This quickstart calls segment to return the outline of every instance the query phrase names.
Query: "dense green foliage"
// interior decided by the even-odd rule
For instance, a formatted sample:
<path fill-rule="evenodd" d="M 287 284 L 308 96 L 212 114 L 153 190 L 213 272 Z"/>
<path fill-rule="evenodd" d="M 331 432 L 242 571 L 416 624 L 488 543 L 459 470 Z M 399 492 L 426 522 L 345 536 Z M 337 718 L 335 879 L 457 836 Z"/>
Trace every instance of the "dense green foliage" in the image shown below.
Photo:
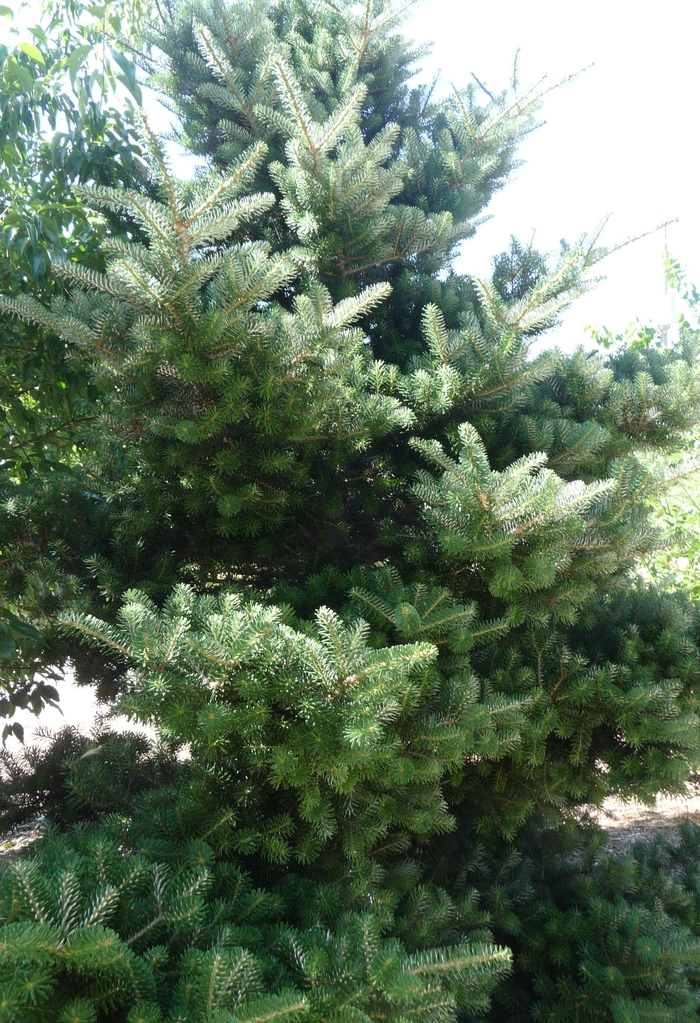
<path fill-rule="evenodd" d="M 695 476 L 681 480 L 664 494 L 656 509 L 657 520 L 660 527 L 671 541 L 670 545 L 647 560 L 646 567 L 658 584 L 667 588 L 681 589 L 697 598 L 700 594 L 700 503 Z M 694 286 L 689 285 L 678 262 L 667 255 L 665 262 L 666 275 L 669 287 L 680 301 L 682 310 L 678 319 L 684 329 L 697 331 L 700 327 L 700 296 Z M 699 439 L 696 431 L 692 439 L 692 447 L 697 454 Z"/>
<path fill-rule="evenodd" d="M 700 596 L 700 497 L 695 481 L 692 476 L 689 480 L 682 480 L 665 495 L 656 510 L 659 527 L 665 532 L 671 542 L 669 546 L 657 553 L 645 566 L 659 586 L 685 590 L 696 598 Z M 697 450 L 697 439 L 694 444 Z"/>
<path fill-rule="evenodd" d="M 692 472 L 686 476 L 681 473 L 677 481 L 655 499 L 652 520 L 667 541 L 645 557 L 640 566 L 641 574 L 646 578 L 651 577 L 659 588 L 682 590 L 696 598 L 700 595 L 700 506 L 696 475 Z M 663 256 L 667 286 L 673 298 L 672 310 L 676 303 L 680 304 L 681 314 L 674 313 L 676 323 L 658 327 L 642 325 L 637 321 L 629 325 L 625 331 L 614 334 L 606 328 L 588 328 L 593 339 L 607 351 L 663 349 L 669 345 L 669 331 L 680 326 L 686 332 L 697 332 L 700 327 L 698 316 L 700 297 L 695 287 L 689 284 L 679 263 L 667 253 Z M 669 457 L 676 463 L 697 458 L 699 441 L 697 430 L 688 437 L 683 451 Z"/>
<path fill-rule="evenodd" d="M 382 0 L 364 4 L 242 1 L 164 9 L 140 57 L 182 117 L 181 143 L 208 164 L 192 181 L 177 180 L 154 129 L 141 121 L 147 173 L 75 174 L 71 202 L 80 203 L 90 256 L 69 247 L 52 253 L 50 288 L 28 278 L 0 296 L 5 330 L 48 339 L 77 379 L 83 419 L 61 464 L 8 462 L 0 570 L 15 627 L 36 630 L 33 668 L 72 661 L 79 678 L 111 691 L 115 708 L 154 729 L 156 738 L 64 735 L 43 755 L 3 759 L 7 778 L 0 813 L 12 825 L 42 809 L 53 826 L 34 853 L 0 878 L 2 1012 L 12 1021 L 223 1023 L 276 1020 L 441 1022 L 487 1014 L 495 1021 L 570 1019 L 639 1023 L 693 1019 L 698 1001 L 694 879 L 677 880 L 658 849 L 621 864 L 604 858 L 602 837 L 585 822 L 585 808 L 612 794 L 645 799 L 681 789 L 700 756 L 700 612 L 687 593 L 659 591 L 636 571 L 663 541 L 650 506 L 693 466 L 682 461 L 687 435 L 700 421 L 700 334 L 687 322 L 675 348 L 627 344 L 603 357 L 583 351 L 530 354 L 531 344 L 585 288 L 602 253 L 594 237 L 546 258 L 514 241 L 486 281 L 453 272 L 451 258 L 514 165 L 517 143 L 533 126 L 540 98 L 518 88 L 494 97 L 471 86 L 444 99 L 408 84 L 418 52 L 395 30 L 401 12 Z M 40 424 L 54 416 L 50 392 L 37 384 L 32 407 Z"/>
<path fill-rule="evenodd" d="M 31 41 L 13 38 L 11 24 L 3 16 L 7 45 L 0 46 L 0 205 L 3 211 L 0 251 L 0 288 L 5 296 L 30 294 L 47 302 L 64 289 L 53 270 L 52 260 L 66 258 L 86 266 L 103 266 L 99 243 L 109 224 L 96 231 L 95 218 L 72 191 L 73 183 L 122 183 L 145 180 L 131 111 L 109 94 L 120 82 L 138 94 L 134 66 L 121 52 L 106 50 L 107 36 L 125 28 L 123 5 L 117 2 L 99 11 L 69 0 L 31 29 Z M 62 660 L 52 652 L 52 613 L 72 587 L 62 562 L 61 532 L 66 533 L 91 503 L 80 486 L 71 483 L 78 450 L 84 450 L 98 395 L 85 370 L 70 360 L 66 340 L 37 326 L 3 316 L 0 325 L 0 449 L 4 476 L 0 485 L 3 596 L 0 605 L 0 675 L 3 691 L 2 716 L 16 706 L 39 709 L 55 697 L 49 666 Z"/>

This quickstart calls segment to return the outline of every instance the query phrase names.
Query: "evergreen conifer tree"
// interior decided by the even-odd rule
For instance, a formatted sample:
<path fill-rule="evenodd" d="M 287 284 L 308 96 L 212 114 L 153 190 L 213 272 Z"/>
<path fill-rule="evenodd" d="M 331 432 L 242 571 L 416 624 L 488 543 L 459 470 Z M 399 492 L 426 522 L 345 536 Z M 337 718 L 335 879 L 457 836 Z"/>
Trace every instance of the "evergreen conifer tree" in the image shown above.
<path fill-rule="evenodd" d="M 151 163 L 148 185 L 81 187 L 81 201 L 124 226 L 104 241 L 102 268 L 68 258 L 55 264 L 67 287 L 48 304 L 41 295 L 4 296 L 1 308 L 58 338 L 94 390 L 88 454 L 76 459 L 71 482 L 93 500 L 79 537 L 62 516 L 41 524 L 47 545 L 61 552 L 64 590 L 52 624 L 85 680 L 116 678 L 117 708 L 157 729 L 156 749 L 106 736 L 64 765 L 69 814 L 50 809 L 59 827 L 0 881 L 5 1017 L 12 1020 L 226 1023 L 274 1019 L 451 1021 L 490 1012 L 493 1020 L 580 1018 L 613 1022 L 692 1018 L 698 1002 L 693 884 L 672 898 L 650 860 L 612 866 L 580 816 L 610 793 L 649 800 L 660 791 L 679 791 L 699 757 L 699 608 L 681 593 L 662 594 L 635 576 L 637 561 L 661 542 L 649 509 L 656 495 L 693 466 L 666 462 L 700 418 L 700 336 L 686 325 L 676 349 L 636 346 L 602 359 L 587 352 L 530 354 L 531 344 L 588 285 L 601 252 L 595 235 L 549 260 L 514 241 L 487 281 L 455 273 L 451 258 L 513 166 L 518 141 L 533 126 L 540 95 L 518 89 L 493 97 L 472 86 L 443 100 L 408 83 L 418 53 L 396 30 L 403 9 L 385 2 L 219 1 L 167 11 L 152 40 L 161 57 L 156 80 L 181 114 L 181 142 L 209 164 L 192 182 L 176 179 L 157 135 L 144 119 L 141 137 Z M 32 606 L 16 578 L 14 613 L 31 623 Z"/>

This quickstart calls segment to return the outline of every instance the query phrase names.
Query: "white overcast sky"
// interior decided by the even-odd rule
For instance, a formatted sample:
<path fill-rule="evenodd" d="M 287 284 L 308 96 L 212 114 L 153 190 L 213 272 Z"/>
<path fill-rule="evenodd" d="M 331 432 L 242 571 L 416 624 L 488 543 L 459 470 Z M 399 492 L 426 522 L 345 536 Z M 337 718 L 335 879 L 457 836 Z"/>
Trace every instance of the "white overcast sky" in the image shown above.
<path fill-rule="evenodd" d="M 433 40 L 432 52 L 426 66 L 441 72 L 444 83 L 465 84 L 473 72 L 493 91 L 507 84 L 515 50 L 520 49 L 521 80 L 525 85 L 547 75 L 552 82 L 592 64 L 583 75 L 546 98 L 542 116 L 547 122 L 526 140 L 520 153 L 526 162 L 490 206 L 491 218 L 464 247 L 460 267 L 475 273 L 487 273 L 492 255 L 505 248 L 512 233 L 525 240 L 535 231 L 535 244 L 544 251 L 556 248 L 561 237 L 573 241 L 612 214 L 603 239 L 610 246 L 668 220 L 679 220 L 668 228 L 668 247 L 700 287 L 699 109 L 700 103 L 700 5 L 694 0 L 588 0 L 577 5 L 560 0 L 502 0 L 480 3 L 457 0 L 425 0 L 407 24 L 406 31 L 421 41 Z M 670 318 L 661 267 L 664 232 L 612 255 L 601 267 L 608 279 L 571 309 L 556 340 L 568 346 L 582 339 L 583 324 L 604 324 L 617 331 L 636 319 L 661 323 Z"/>

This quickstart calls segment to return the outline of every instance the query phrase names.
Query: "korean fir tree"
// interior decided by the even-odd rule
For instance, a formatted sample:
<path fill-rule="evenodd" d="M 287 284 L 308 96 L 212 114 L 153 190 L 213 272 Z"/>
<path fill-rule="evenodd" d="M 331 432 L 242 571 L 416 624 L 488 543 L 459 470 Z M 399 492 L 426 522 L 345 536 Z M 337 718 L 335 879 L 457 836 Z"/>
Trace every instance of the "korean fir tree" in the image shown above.
<path fill-rule="evenodd" d="M 562 1019 L 582 997 L 597 1020 L 691 1019 L 698 996 L 689 962 L 698 943 L 687 920 L 643 901 L 632 876 L 594 861 L 578 888 L 565 882 L 590 838 L 578 821 L 608 794 L 651 799 L 658 791 L 680 791 L 698 756 L 699 615 L 686 594 L 662 594 L 640 580 L 634 568 L 660 541 L 649 506 L 688 465 L 667 462 L 700 418 L 700 340 L 686 327 L 676 348 L 622 350 L 605 359 L 585 352 L 531 354 L 531 345 L 585 288 L 602 253 L 595 236 L 548 259 L 514 242 L 486 281 L 455 272 L 452 258 L 513 166 L 518 142 L 534 125 L 538 91 L 491 96 L 472 86 L 442 98 L 408 83 L 419 53 L 396 30 L 401 11 L 380 0 L 246 2 L 168 7 L 151 31 L 153 78 L 180 115 L 179 141 L 207 164 L 191 181 L 179 181 L 146 119 L 140 133 L 150 170 L 146 185 L 82 187 L 75 192 L 89 209 L 125 224 L 101 245 L 101 265 L 65 258 L 54 263 L 66 286 L 50 303 L 37 293 L 3 297 L 3 310 L 59 339 L 96 394 L 89 449 L 76 460 L 90 475 L 95 513 L 56 539 L 83 572 L 53 619 L 85 679 L 115 677 L 120 710 L 156 729 L 156 748 L 104 736 L 64 765 L 68 810 L 50 809 L 59 830 L 2 880 L 8 1018 L 213 1021 L 289 1018 L 445 1021 L 491 1011 L 493 1019 Z M 502 980 L 510 954 L 516 953 L 513 981 Z M 532 957 L 533 934 L 543 946 L 539 966 Z"/>

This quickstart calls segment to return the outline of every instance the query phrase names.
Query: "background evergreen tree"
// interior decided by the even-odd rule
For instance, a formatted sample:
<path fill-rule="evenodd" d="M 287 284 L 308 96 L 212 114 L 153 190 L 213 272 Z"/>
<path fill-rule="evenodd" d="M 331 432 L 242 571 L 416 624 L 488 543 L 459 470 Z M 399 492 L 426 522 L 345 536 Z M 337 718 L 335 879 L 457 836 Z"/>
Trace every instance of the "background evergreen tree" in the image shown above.
<path fill-rule="evenodd" d="M 44 659 L 69 656 L 85 681 L 111 682 L 120 710 L 156 729 L 156 745 L 106 736 L 65 752 L 66 808 L 41 784 L 41 762 L 11 768 L 4 812 L 15 820 L 42 799 L 59 829 L 1 880 L 7 1018 L 226 1023 L 288 1015 L 360 1023 L 369 1019 L 451 1020 L 491 1012 L 493 1020 L 580 1018 L 625 1021 L 691 1018 L 697 1004 L 693 894 L 651 899 L 671 882 L 657 853 L 621 867 L 601 859 L 601 843 L 585 822 L 585 809 L 611 794 L 648 799 L 681 789 L 698 758 L 698 608 L 683 592 L 664 593 L 641 581 L 635 567 L 663 541 L 650 505 L 694 465 L 676 458 L 700 416 L 700 337 L 686 324 L 674 349 L 632 345 L 603 357 L 583 351 L 530 354 L 532 343 L 589 284 L 602 253 L 596 235 L 547 259 L 515 239 L 487 281 L 454 272 L 451 259 L 513 164 L 518 141 L 533 127 L 540 96 L 518 88 L 492 98 L 471 87 L 442 99 L 408 83 L 418 52 L 395 31 L 402 11 L 380 0 L 364 3 L 245 2 L 167 9 L 153 34 L 159 84 L 181 115 L 180 141 L 208 164 L 191 182 L 176 179 L 157 134 L 142 122 L 148 179 L 75 188 L 84 206 L 112 219 L 93 262 L 67 252 L 52 263 L 62 288 L 2 296 L 3 311 L 55 338 L 95 398 L 74 471 L 91 508 L 79 524 L 53 515 L 50 544 L 64 560 L 43 618 L 63 644 L 44 647 Z M 46 572 L 40 557 L 7 570 L 17 620 L 39 625 L 30 573 Z M 51 489 L 40 524 L 67 499 Z"/>

